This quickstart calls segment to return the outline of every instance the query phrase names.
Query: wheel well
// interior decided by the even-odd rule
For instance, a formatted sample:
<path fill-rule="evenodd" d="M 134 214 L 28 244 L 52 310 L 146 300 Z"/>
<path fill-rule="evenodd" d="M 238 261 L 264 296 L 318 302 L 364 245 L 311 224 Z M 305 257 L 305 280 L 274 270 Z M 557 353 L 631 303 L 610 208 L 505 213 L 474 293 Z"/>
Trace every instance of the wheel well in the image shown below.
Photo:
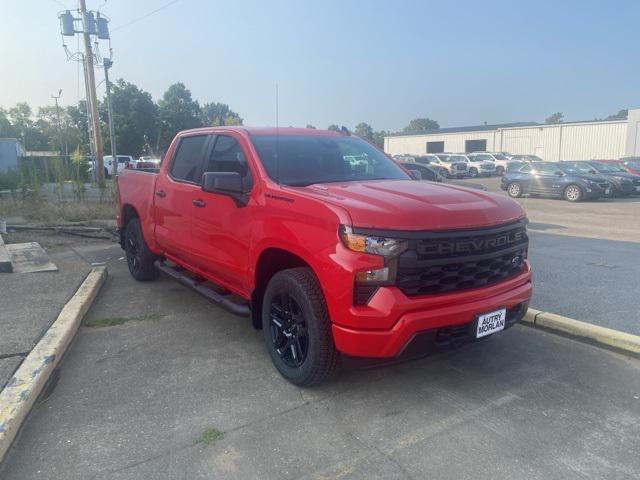
<path fill-rule="evenodd" d="M 263 251 L 258 260 L 255 273 L 255 287 L 252 293 L 251 304 L 253 326 L 257 329 L 262 329 L 261 313 L 262 307 L 262 299 L 267 285 L 269 281 L 277 272 L 291 268 L 302 267 L 310 268 L 310 265 L 300 257 L 286 250 L 277 248 L 270 248 Z"/>
<path fill-rule="evenodd" d="M 132 205 L 126 204 L 122 210 L 122 227 L 119 232 L 120 236 L 120 244 L 124 249 L 124 236 L 128 223 L 134 218 L 139 218 L 138 212 L 136 210 Z"/>

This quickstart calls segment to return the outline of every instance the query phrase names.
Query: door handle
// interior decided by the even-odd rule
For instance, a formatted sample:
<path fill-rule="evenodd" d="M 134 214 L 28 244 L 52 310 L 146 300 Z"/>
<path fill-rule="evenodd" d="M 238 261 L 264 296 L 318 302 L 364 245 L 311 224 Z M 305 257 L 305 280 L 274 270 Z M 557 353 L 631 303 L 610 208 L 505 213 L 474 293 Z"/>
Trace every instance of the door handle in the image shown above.
<path fill-rule="evenodd" d="M 155 192 L 155 193 L 158 197 L 163 198 L 166 196 L 166 192 L 162 190 L 159 190 Z"/>
<path fill-rule="evenodd" d="M 204 200 L 200 199 L 193 199 L 192 202 L 196 207 L 201 208 L 205 206 L 206 206 L 206 202 Z"/>

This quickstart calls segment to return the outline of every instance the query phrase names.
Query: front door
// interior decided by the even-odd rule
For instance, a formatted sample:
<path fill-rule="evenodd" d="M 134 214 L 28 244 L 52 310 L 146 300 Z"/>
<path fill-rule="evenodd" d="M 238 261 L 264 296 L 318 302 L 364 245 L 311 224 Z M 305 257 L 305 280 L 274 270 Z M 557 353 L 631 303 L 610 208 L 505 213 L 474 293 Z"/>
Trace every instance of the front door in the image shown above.
<path fill-rule="evenodd" d="M 201 193 L 200 180 L 204 154 L 207 145 L 208 135 L 192 135 L 182 137 L 167 169 L 167 175 L 160 175 L 157 180 L 154 195 L 155 217 L 156 222 L 155 231 L 156 240 L 165 252 L 190 265 L 193 261 L 191 228 L 193 212 L 197 209 L 193 202 Z"/>
<path fill-rule="evenodd" d="M 198 268 L 214 277 L 217 282 L 228 288 L 243 293 L 247 293 L 248 277 L 247 267 L 248 263 L 252 223 L 250 216 L 251 208 L 246 208 L 245 204 L 227 195 L 201 191 L 198 196 L 203 203 L 193 212 L 192 233 L 193 250 Z M 246 149 L 242 145 L 243 139 L 232 133 L 216 134 L 203 171 L 208 172 L 238 172 L 242 177 L 244 191 L 248 194 L 252 188 L 252 174 L 247 160 Z"/>
<path fill-rule="evenodd" d="M 553 164 L 539 164 L 535 166 L 536 172 L 532 180 L 531 188 L 531 192 L 549 195 L 556 195 L 562 192 L 562 187 L 561 176 L 557 175 L 558 168 Z"/>

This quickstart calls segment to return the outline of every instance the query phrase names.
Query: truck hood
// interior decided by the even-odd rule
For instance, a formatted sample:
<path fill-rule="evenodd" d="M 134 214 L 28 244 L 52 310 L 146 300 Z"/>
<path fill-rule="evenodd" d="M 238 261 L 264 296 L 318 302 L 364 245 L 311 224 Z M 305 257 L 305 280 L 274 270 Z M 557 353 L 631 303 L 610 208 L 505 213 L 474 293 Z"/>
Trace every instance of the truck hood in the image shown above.
<path fill-rule="evenodd" d="M 502 195 L 452 185 L 422 181 L 395 180 L 351 182 L 317 184 L 306 187 L 294 187 L 299 191 L 324 201 L 340 206 L 348 212 L 355 227 L 404 230 L 440 230 L 488 226 L 512 221 L 525 216 L 523 209 L 514 201 Z"/>

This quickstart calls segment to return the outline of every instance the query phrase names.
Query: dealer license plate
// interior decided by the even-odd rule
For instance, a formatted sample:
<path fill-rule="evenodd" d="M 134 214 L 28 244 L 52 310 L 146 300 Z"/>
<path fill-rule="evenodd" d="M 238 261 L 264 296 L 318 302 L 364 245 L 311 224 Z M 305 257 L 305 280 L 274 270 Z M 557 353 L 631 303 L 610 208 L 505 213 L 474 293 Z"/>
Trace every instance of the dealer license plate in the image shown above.
<path fill-rule="evenodd" d="M 610 193 L 610 189 L 608 188 L 606 189 L 605 190 L 605 195 L 609 195 Z"/>
<path fill-rule="evenodd" d="M 506 309 L 503 309 L 479 315 L 477 321 L 476 338 L 480 338 L 502 330 L 504 330 L 506 318 Z"/>

